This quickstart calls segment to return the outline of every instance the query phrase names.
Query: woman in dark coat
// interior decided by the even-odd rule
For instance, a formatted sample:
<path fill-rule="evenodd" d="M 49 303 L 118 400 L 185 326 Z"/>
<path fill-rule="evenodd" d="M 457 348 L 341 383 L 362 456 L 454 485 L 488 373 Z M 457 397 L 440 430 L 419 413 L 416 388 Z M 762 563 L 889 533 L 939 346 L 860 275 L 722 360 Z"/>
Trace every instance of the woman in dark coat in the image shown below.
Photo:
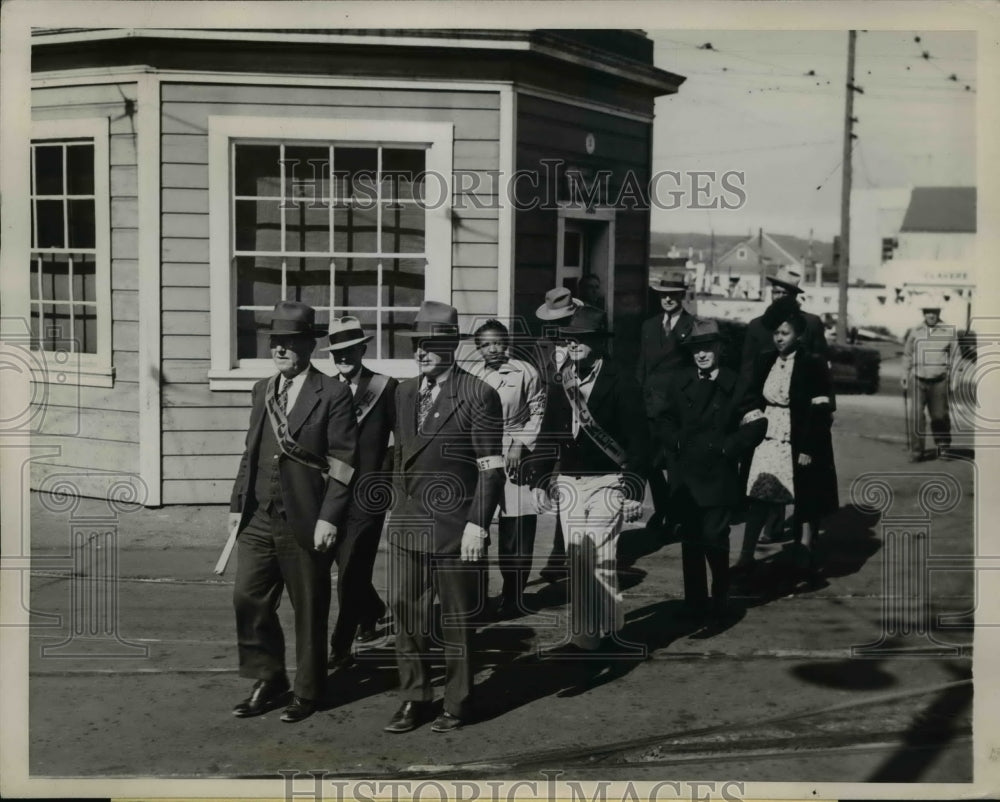
<path fill-rule="evenodd" d="M 832 386 L 829 369 L 825 361 L 798 349 L 807 322 L 793 299 L 779 299 L 765 313 L 763 322 L 772 333 L 777 351 L 758 355 L 754 365 L 752 386 L 758 387 L 764 399 L 768 427 L 766 437 L 754 453 L 747 488 L 749 503 L 743 544 L 737 568 L 743 570 L 751 569 L 758 536 L 765 525 L 780 519 L 785 504 L 795 503 L 794 519 L 796 538 L 808 551 L 810 574 L 818 568 L 815 553 L 820 519 L 840 508 L 831 436 L 832 415 L 831 408 Z"/>

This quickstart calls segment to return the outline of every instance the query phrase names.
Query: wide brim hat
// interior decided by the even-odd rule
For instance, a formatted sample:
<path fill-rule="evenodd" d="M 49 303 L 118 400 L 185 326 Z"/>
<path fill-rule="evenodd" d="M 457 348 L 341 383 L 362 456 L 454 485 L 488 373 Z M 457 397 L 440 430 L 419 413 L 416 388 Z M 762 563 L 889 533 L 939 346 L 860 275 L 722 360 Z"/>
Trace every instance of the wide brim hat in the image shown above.
<path fill-rule="evenodd" d="M 650 280 L 649 285 L 651 289 L 659 293 L 684 293 L 688 290 L 687 278 L 686 274 L 674 271 L 665 274 Z"/>
<path fill-rule="evenodd" d="M 308 335 L 314 337 L 319 337 L 326 334 L 325 328 L 317 327 L 315 323 L 315 310 L 307 304 L 295 301 L 280 301 L 274 305 L 268 335 Z"/>
<path fill-rule="evenodd" d="M 347 316 L 340 318 L 336 318 L 331 322 L 328 334 L 329 345 L 317 350 L 326 351 L 333 351 L 345 349 L 353 346 L 365 343 L 373 339 L 373 335 L 366 335 L 358 318 L 351 316 Z"/>
<path fill-rule="evenodd" d="M 709 318 L 695 318 L 689 333 L 687 337 L 684 341 L 684 345 L 690 347 L 696 345 L 722 341 L 722 336 L 717 321 Z"/>
<path fill-rule="evenodd" d="M 399 336 L 415 340 L 440 338 L 445 339 L 457 339 L 462 338 L 458 324 L 458 313 L 456 308 L 445 303 L 434 301 L 423 301 L 416 316 L 412 330 L 398 333 Z"/>
<path fill-rule="evenodd" d="M 804 292 L 800 285 L 802 276 L 800 272 L 788 267 L 781 267 L 774 277 L 769 276 L 767 279 L 771 284 L 780 286 L 791 292 L 798 294 Z"/>
<path fill-rule="evenodd" d="M 608 330 L 607 317 L 604 311 L 595 307 L 585 305 L 579 307 L 567 323 L 558 327 L 558 336 L 568 336 L 593 335 L 609 337 L 614 335 Z"/>
<path fill-rule="evenodd" d="M 943 299 L 939 296 L 931 293 L 923 293 L 918 297 L 920 311 L 935 311 L 940 312 L 944 305 Z"/>
<path fill-rule="evenodd" d="M 546 292 L 544 303 L 538 307 L 535 313 L 537 318 L 541 320 L 561 320 L 572 316 L 579 307 L 583 306 L 583 301 L 572 297 L 571 291 L 567 288 L 561 287 L 552 289 Z"/>

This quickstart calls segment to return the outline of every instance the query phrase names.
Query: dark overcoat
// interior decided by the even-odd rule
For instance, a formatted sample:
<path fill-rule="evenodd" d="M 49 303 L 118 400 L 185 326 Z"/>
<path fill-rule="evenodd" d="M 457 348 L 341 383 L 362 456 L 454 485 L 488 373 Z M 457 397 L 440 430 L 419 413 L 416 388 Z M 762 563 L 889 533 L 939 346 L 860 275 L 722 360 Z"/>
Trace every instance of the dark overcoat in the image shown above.
<path fill-rule="evenodd" d="M 763 402 L 758 392 L 751 391 L 732 369 L 720 367 L 715 381 L 699 379 L 697 368 L 691 366 L 678 370 L 665 395 L 663 407 L 654 424 L 663 447 L 671 495 L 686 487 L 699 507 L 733 506 L 740 502 L 744 493 L 740 477 L 739 462 L 747 459 L 766 434 L 767 422 L 761 413 L 743 422 L 745 415 L 762 410 Z"/>
<path fill-rule="evenodd" d="M 669 335 L 664 330 L 662 313 L 648 319 L 642 325 L 639 357 L 636 370 L 636 377 L 642 389 L 647 416 L 651 420 L 657 417 L 672 372 L 690 363 L 690 356 L 684 345 L 693 325 L 694 317 L 683 309 Z"/>
<path fill-rule="evenodd" d="M 824 359 L 813 354 L 798 352 L 795 358 L 789 385 L 790 435 L 793 463 L 793 489 L 796 514 L 802 521 L 816 520 L 839 509 L 839 497 L 831 434 L 832 420 L 832 383 L 829 367 Z M 761 388 L 778 357 L 777 351 L 760 353 L 754 363 L 752 385 Z M 810 466 L 800 466 L 798 460 L 800 454 L 808 454 L 812 460 Z"/>
<path fill-rule="evenodd" d="M 339 525 L 350 496 L 349 486 L 356 463 L 357 429 L 350 390 L 345 385 L 310 366 L 295 403 L 288 414 L 288 432 L 300 446 L 315 455 L 351 469 L 346 483 L 335 478 L 328 479 L 318 470 L 282 455 L 278 455 L 281 492 L 288 526 L 302 547 L 311 551 L 314 544 L 314 530 L 317 519 Z M 269 379 L 263 379 L 253 385 L 251 415 L 245 445 L 231 496 L 231 512 L 241 512 L 240 530 L 248 524 L 253 508 L 252 499 L 263 426 L 271 426 L 264 404 Z"/>

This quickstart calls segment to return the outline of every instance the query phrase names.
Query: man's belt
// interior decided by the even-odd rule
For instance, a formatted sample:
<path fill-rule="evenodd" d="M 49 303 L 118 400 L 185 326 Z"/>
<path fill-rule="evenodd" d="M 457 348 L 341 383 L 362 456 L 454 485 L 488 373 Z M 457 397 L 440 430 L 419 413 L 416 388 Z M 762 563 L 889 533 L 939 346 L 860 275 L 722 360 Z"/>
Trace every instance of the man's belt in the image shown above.
<path fill-rule="evenodd" d="M 942 375 L 935 377 L 923 377 L 917 376 L 917 379 L 922 382 L 930 384 L 937 383 L 946 379 L 946 375 Z"/>
<path fill-rule="evenodd" d="M 567 399 L 578 419 L 581 428 L 594 443 L 620 468 L 624 465 L 626 455 L 625 451 L 615 439 L 604 429 L 600 426 L 591 413 L 579 389 L 580 381 L 572 362 L 567 362 L 561 371 L 562 385 Z"/>
<path fill-rule="evenodd" d="M 281 410 L 277 403 L 275 391 L 277 376 L 270 378 L 267 386 L 265 400 L 265 407 L 279 447 L 283 454 L 293 460 L 321 472 L 325 478 L 331 478 L 345 485 L 349 485 L 354 473 L 354 468 L 346 462 L 331 456 L 324 458 L 314 454 L 297 443 L 288 431 L 288 422 L 285 412 Z"/>
<path fill-rule="evenodd" d="M 380 398 L 388 383 L 388 377 L 382 374 L 375 373 L 372 377 L 361 399 L 357 399 L 354 408 L 357 421 L 360 424 Z"/>

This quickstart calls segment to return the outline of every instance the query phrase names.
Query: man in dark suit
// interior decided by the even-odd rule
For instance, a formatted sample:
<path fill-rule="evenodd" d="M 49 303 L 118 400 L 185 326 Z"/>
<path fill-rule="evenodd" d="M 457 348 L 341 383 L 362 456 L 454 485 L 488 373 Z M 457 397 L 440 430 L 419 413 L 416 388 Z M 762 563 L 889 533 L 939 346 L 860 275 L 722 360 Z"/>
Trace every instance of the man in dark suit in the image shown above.
<path fill-rule="evenodd" d="M 772 332 L 765 327 L 762 314 L 750 321 L 746 329 L 741 362 L 741 377 L 748 382 L 751 378 L 754 363 L 757 356 L 762 353 L 775 351 Z M 802 311 L 807 324 L 798 348 L 803 352 L 814 354 L 829 363 L 829 348 L 825 335 L 825 327 L 821 318 L 816 315 Z M 766 277 L 771 286 L 771 303 L 787 296 L 795 297 L 798 302 L 803 291 L 800 286 L 801 274 L 795 268 L 782 267 L 774 277 Z"/>
<path fill-rule="evenodd" d="M 696 318 L 686 343 L 693 364 L 679 370 L 668 389 L 656 424 L 670 475 L 671 501 L 680 524 L 685 601 L 694 614 L 701 615 L 708 607 L 706 560 L 712 575 L 712 613 L 721 617 L 726 611 L 729 589 L 729 536 L 732 511 L 744 497 L 739 470 L 739 461 L 749 456 L 766 432 L 767 421 L 761 410 L 762 401 L 748 391 L 736 372 L 718 365 L 721 342 L 717 323 Z"/>
<path fill-rule="evenodd" d="M 610 336 L 604 311 L 585 306 L 577 310 L 567 324 L 559 327 L 557 335 L 568 357 L 547 396 L 538 448 L 554 454 L 541 466 L 540 478 L 534 483 L 536 502 L 540 509 L 555 505 L 567 541 L 570 584 L 571 639 L 556 650 L 573 656 L 606 648 L 614 643 L 623 620 L 618 591 L 616 562 L 617 542 L 623 524 L 640 518 L 648 458 L 649 435 L 638 386 L 632 377 L 618 369 L 607 357 L 606 341 Z"/>
<path fill-rule="evenodd" d="M 499 396 L 491 386 L 460 369 L 454 362 L 459 340 L 457 309 L 445 304 L 425 300 L 417 314 L 412 338 L 419 377 L 402 382 L 397 391 L 394 436 L 394 501 L 388 525 L 390 594 L 396 632 L 396 654 L 402 704 L 384 730 L 395 734 L 412 730 L 425 720 L 433 695 L 428 664 L 432 639 L 432 603 L 436 594 L 441 608 L 440 637 L 433 640 L 444 648 L 445 686 L 443 710 L 431 727 L 436 732 L 451 732 L 462 726 L 471 716 L 472 687 L 471 638 L 475 614 L 486 608 L 485 563 L 489 524 L 502 496 L 505 479 L 502 446 L 503 415 Z"/>
<path fill-rule="evenodd" d="M 660 295 L 662 313 L 646 320 L 642 326 L 640 351 L 636 374 L 643 393 L 647 418 L 654 433 L 653 422 L 658 416 L 674 370 L 687 364 L 687 352 L 682 348 L 693 323 L 693 316 L 684 309 L 683 300 L 688 289 L 685 273 L 674 271 L 651 283 L 650 287 Z M 667 531 L 670 516 L 668 506 L 669 490 L 660 465 L 653 463 L 648 478 L 654 509 L 654 517 L 649 523 L 650 528 Z"/>
<path fill-rule="evenodd" d="M 296 669 L 293 699 L 281 716 L 283 722 L 299 722 L 314 712 L 326 679 L 325 646 L 331 591 L 329 550 L 334 541 L 348 498 L 356 456 L 356 423 L 348 387 L 314 369 L 309 362 L 317 338 L 313 309 L 304 303 L 285 301 L 276 304 L 271 322 L 270 350 L 279 374 L 254 384 L 249 430 L 231 498 L 230 529 L 239 532 L 234 597 L 241 676 L 257 680 L 249 697 L 232 710 L 236 717 L 256 716 L 274 707 L 289 689 L 284 662 L 284 639 L 277 612 L 284 586 L 295 610 Z"/>
<path fill-rule="evenodd" d="M 360 643 L 376 640 L 378 623 L 387 610 L 372 583 L 373 570 L 389 499 L 385 484 L 391 472 L 391 456 L 388 446 L 395 418 L 396 379 L 370 371 L 362 362 L 371 335 L 366 335 L 357 317 L 348 316 L 330 321 L 329 346 L 322 349 L 331 353 L 339 378 L 351 391 L 358 428 L 358 459 L 352 491 L 334 549 L 338 570 L 337 596 L 338 614 L 331 638 L 330 667 L 337 670 L 353 663 L 351 648 L 356 635 Z"/>

